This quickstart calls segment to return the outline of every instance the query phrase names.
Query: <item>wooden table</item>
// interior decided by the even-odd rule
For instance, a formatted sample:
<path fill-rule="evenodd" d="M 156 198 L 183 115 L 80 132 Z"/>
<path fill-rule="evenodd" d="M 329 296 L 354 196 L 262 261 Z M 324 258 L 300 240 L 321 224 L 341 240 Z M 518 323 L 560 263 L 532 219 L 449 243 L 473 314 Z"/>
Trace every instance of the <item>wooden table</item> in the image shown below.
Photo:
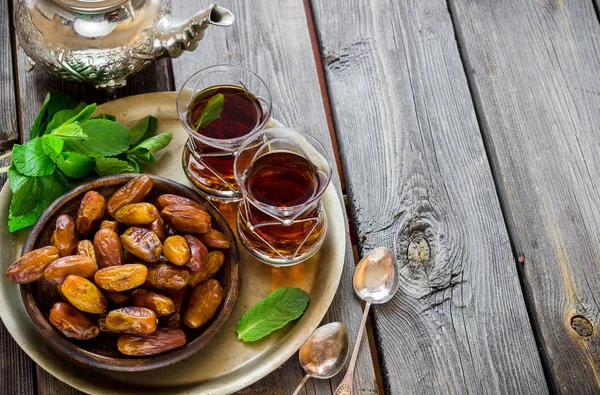
<path fill-rule="evenodd" d="M 334 181 L 346 198 L 351 225 L 355 231 L 353 260 L 350 248 L 342 283 L 325 321 L 343 320 L 355 337 L 362 309 L 351 288 L 354 260 L 377 246 L 393 247 L 400 262 L 402 280 L 399 294 L 389 304 L 373 309 L 354 384 L 361 393 L 418 394 L 551 393 L 584 394 L 600 392 L 600 173 L 600 0 L 280 0 L 222 0 L 238 17 L 234 28 L 210 28 L 198 51 L 174 60 L 161 60 L 130 80 L 117 96 L 178 89 L 194 71 L 220 62 L 248 67 L 267 79 L 275 101 L 274 116 L 287 125 L 300 127 L 328 144 L 335 153 L 341 176 Z M 103 102 L 107 96 L 86 86 L 68 84 L 39 71 L 28 74 L 9 22 L 13 5 L 1 1 L 0 61 L 2 96 L 0 117 L 1 151 L 23 141 L 47 91 L 65 91 L 83 100 Z M 0 326 L 0 393 L 72 394 L 76 392 L 35 366 Z M 295 356 L 280 369 L 241 393 L 290 394 L 303 374 Z M 305 391 L 310 394 L 333 393 L 342 376 L 326 381 L 309 381 Z M 197 7 L 189 0 L 174 1 L 175 15 L 184 16 Z"/>

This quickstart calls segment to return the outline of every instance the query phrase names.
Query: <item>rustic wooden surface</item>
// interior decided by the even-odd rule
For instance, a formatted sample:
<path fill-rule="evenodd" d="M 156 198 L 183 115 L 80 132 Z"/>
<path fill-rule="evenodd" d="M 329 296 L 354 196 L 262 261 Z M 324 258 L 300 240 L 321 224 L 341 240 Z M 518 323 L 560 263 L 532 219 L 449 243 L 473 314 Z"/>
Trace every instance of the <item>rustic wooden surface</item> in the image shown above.
<path fill-rule="evenodd" d="M 354 3 L 342 1 L 312 0 L 326 67 L 326 73 L 347 188 L 362 255 L 379 245 L 395 249 L 401 268 L 401 284 L 398 296 L 388 304 L 374 309 L 376 339 L 380 347 L 382 373 L 388 392 L 393 394 L 412 393 L 546 393 L 547 389 L 522 295 L 499 205 L 445 1 L 378 1 Z M 354 19 L 353 29 L 338 29 Z"/>
<path fill-rule="evenodd" d="M 286 0 L 276 5 L 270 0 L 222 0 L 218 4 L 232 10 L 238 21 L 231 29 L 209 29 L 198 51 L 173 60 L 173 72 L 177 90 L 196 71 L 215 64 L 233 64 L 248 68 L 264 78 L 270 89 L 274 105 L 273 116 L 285 125 L 298 127 L 317 138 L 330 148 L 330 134 L 324 109 L 314 57 L 312 50 L 305 8 L 302 0 Z M 345 268 L 337 294 L 323 322 L 341 321 L 347 324 L 352 339 L 356 336 L 362 313 L 359 301 L 355 298 L 351 283 L 354 263 L 351 246 L 347 244 Z M 298 362 L 298 358 L 295 354 L 282 368 L 249 388 L 245 392 L 261 392 L 268 391 L 290 395 L 305 374 Z M 355 387 L 365 393 L 377 393 L 377 385 L 368 343 L 365 337 L 355 377 Z M 316 394 L 332 393 L 337 387 L 343 375 L 329 380 L 314 381 L 308 388 L 313 388 Z M 198 6 L 186 1 L 173 3 L 174 14 L 181 17 L 194 10 Z M 339 180 L 336 174 L 333 182 L 339 187 Z"/>
<path fill-rule="evenodd" d="M 331 146 L 340 162 L 360 256 L 381 244 L 395 249 L 400 262 L 402 282 L 399 295 L 387 305 L 375 308 L 372 315 L 374 335 L 364 341 L 355 383 L 359 393 L 421 394 L 440 393 L 599 393 L 600 389 L 600 307 L 594 298 L 600 289 L 599 194 L 600 166 L 597 128 L 600 103 L 600 45 L 599 0 L 405 0 L 281 0 L 225 0 L 219 3 L 235 12 L 237 23 L 230 29 L 210 28 L 198 51 L 172 61 L 163 59 L 133 78 L 117 96 L 176 89 L 197 69 L 219 63 L 243 65 L 267 79 L 275 100 L 274 116 L 288 125 L 300 127 Z M 103 102 L 108 97 L 90 87 L 66 83 L 39 71 L 24 73 L 24 57 L 17 52 L 10 23 L 10 0 L 0 3 L 0 76 L 3 89 L 0 117 L 0 155 L 17 141 L 27 139 L 28 130 L 47 90 L 62 90 L 82 100 Z M 0 392 L 10 394 L 81 394 L 32 364 L 0 324 Z M 353 253 L 349 245 L 347 265 L 339 292 L 325 321 L 344 320 L 354 337 L 362 310 L 351 288 Z M 290 394 L 303 374 L 295 356 L 280 368 L 240 394 Z M 309 380 L 304 394 L 332 394 L 342 377 L 323 381 Z M 201 5 L 185 0 L 174 2 L 174 15 L 183 16 Z"/>
<path fill-rule="evenodd" d="M 541 353 L 552 391 L 568 394 L 598 393 L 600 389 L 600 308 L 598 296 L 600 292 L 600 240 L 598 236 L 600 173 L 598 135 L 600 99 L 599 59 L 600 25 L 592 1 L 481 1 L 451 0 L 450 4 L 462 44 L 462 49 L 492 164 L 515 252 L 524 258 L 522 269 L 526 298 L 541 347 Z"/>
<path fill-rule="evenodd" d="M 0 27 L 0 78 L 2 88 L 0 116 L 0 155 L 5 153 L 11 149 L 13 144 L 19 142 L 19 126 L 17 112 L 17 102 L 15 94 L 15 83 L 11 39 L 11 29 L 7 19 L 10 12 L 10 4 L 3 0 L 0 4 L 0 16 L 2 20 Z M 20 348 L 7 331 L 3 324 L 0 320 L 0 390 L 9 389 L 10 392 L 33 393 L 35 384 L 35 365 Z M 0 186 L 6 182 L 6 174 L 0 174 Z M 11 160 L 0 160 L 0 167 L 7 166 Z"/>

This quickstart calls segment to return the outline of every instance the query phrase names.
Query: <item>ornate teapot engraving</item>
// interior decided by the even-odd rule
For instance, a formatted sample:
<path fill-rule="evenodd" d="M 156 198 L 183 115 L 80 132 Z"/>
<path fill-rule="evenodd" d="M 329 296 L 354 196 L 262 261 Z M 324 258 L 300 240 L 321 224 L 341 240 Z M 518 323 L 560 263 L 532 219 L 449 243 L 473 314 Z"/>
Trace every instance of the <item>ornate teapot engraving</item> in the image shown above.
<path fill-rule="evenodd" d="M 71 81 L 93 83 L 97 88 L 111 90 L 125 85 L 127 77 L 143 68 L 156 58 L 163 55 L 178 56 L 185 50 L 194 51 L 204 35 L 204 31 L 209 25 L 230 26 L 235 19 L 230 11 L 214 4 L 185 21 L 174 20 L 171 15 L 171 0 L 20 0 L 15 5 L 15 23 L 20 46 L 28 57 L 31 63 Z"/>

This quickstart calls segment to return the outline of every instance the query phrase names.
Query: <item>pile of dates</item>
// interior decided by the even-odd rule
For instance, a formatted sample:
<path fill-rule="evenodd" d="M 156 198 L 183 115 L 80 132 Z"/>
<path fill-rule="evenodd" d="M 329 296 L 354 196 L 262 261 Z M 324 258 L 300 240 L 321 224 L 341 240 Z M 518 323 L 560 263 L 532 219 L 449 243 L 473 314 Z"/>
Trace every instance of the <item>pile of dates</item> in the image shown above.
<path fill-rule="evenodd" d="M 212 318 L 222 301 L 223 293 L 222 286 L 213 278 L 224 263 L 225 256 L 222 250 L 230 247 L 230 242 L 225 235 L 211 228 L 211 217 L 202 204 L 177 195 L 165 194 L 158 197 L 156 206 L 145 201 L 153 185 L 150 177 L 141 174 L 113 194 L 108 201 L 96 191 L 87 191 L 80 204 L 76 219 L 64 214 L 57 219 L 50 246 L 37 249 L 24 255 L 9 267 L 6 274 L 10 281 L 21 284 L 43 279 L 56 285 L 64 300 L 54 304 L 49 313 L 49 322 L 68 338 L 86 341 L 106 332 L 119 335 L 117 346 L 121 353 L 131 356 L 155 355 L 185 345 L 186 337 L 182 327 L 199 328 Z"/>

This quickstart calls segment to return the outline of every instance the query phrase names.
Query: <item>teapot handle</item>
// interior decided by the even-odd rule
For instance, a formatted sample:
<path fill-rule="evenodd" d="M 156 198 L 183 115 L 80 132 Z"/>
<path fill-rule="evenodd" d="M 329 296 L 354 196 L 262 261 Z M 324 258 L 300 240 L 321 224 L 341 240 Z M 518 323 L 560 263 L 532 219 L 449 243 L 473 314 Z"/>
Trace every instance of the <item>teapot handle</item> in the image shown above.
<path fill-rule="evenodd" d="M 231 26 L 235 19 L 232 13 L 226 8 L 213 4 L 205 10 L 199 12 L 189 19 L 184 21 L 177 20 L 169 15 L 164 16 L 158 21 L 157 28 L 157 33 L 154 40 L 154 53 L 156 57 L 166 54 L 172 57 L 178 57 L 185 50 L 193 51 L 197 46 L 199 41 L 203 38 L 205 29 L 210 25 L 226 27 Z"/>

